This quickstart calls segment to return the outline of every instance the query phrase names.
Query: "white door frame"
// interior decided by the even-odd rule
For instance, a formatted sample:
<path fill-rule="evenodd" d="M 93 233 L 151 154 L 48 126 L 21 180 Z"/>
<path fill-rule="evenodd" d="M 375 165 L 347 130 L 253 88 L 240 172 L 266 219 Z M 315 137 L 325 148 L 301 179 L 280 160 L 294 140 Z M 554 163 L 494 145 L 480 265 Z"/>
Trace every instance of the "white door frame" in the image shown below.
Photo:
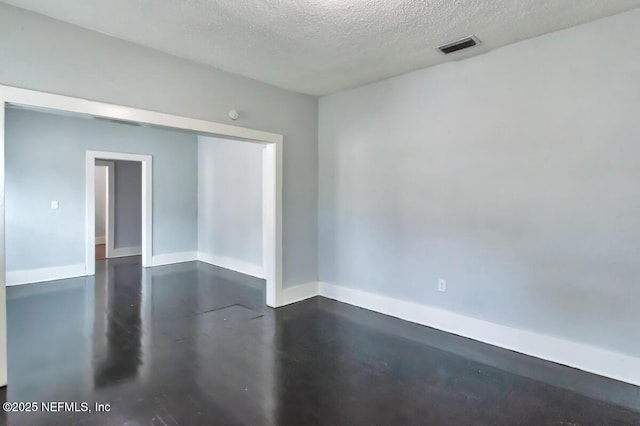
<path fill-rule="evenodd" d="M 107 171 L 106 191 L 105 234 L 105 258 L 111 258 L 114 254 L 114 233 L 115 225 L 114 221 L 115 207 L 115 164 L 113 161 L 101 160 L 96 160 L 94 165 L 99 166 L 106 167 Z"/>
<path fill-rule="evenodd" d="M 151 155 L 134 154 L 117 152 L 93 151 L 89 149 L 86 153 L 86 210 L 85 216 L 86 232 L 85 267 L 87 276 L 95 274 L 95 166 L 99 160 L 110 160 L 115 161 L 120 160 L 141 162 L 142 168 L 142 267 L 152 267 L 152 231 L 153 205 L 152 200 L 153 160 Z M 115 196 L 114 183 L 114 162 L 103 162 L 109 167 L 108 194 L 108 216 L 106 226 L 108 252 L 106 258 L 114 256 L 114 200 Z"/>
<path fill-rule="evenodd" d="M 6 276 L 5 253 L 5 205 L 4 201 L 5 169 L 5 112 L 7 104 L 46 109 L 133 122 L 154 126 L 187 130 L 195 133 L 266 144 L 263 154 L 263 240 L 266 287 L 266 305 L 276 307 L 282 305 L 282 222 L 283 135 L 213 122 L 129 107 L 2 85 L 0 85 L 0 283 L 0 386 L 7 384 L 6 317 Z"/>

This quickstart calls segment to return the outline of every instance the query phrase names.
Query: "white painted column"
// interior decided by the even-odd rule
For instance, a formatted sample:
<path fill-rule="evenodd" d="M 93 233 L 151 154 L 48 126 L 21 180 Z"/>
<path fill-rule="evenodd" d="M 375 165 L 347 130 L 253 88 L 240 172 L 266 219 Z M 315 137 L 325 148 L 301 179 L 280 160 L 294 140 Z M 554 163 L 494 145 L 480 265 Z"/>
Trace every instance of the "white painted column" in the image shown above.
<path fill-rule="evenodd" d="M 4 139 L 5 129 L 5 101 L 0 98 L 0 195 L 0 386 L 7 386 L 7 335 L 6 312 L 6 284 L 5 241 L 5 143 Z"/>

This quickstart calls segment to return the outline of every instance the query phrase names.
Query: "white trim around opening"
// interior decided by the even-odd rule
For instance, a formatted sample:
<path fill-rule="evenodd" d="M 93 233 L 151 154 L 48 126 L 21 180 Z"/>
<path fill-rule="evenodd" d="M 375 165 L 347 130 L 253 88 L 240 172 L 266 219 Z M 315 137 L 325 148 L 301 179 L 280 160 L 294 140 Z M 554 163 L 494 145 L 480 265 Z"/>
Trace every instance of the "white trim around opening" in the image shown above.
<path fill-rule="evenodd" d="M 153 206 L 152 197 L 153 161 L 152 156 L 148 155 L 114 152 L 96 151 L 87 150 L 86 155 L 86 196 L 85 200 L 86 206 L 85 225 L 86 223 L 85 250 L 85 266 L 87 275 L 95 275 L 95 165 L 101 160 L 112 160 L 98 163 L 112 166 L 109 171 L 108 192 L 108 204 L 109 212 L 107 224 L 107 257 L 114 256 L 113 228 L 114 224 L 113 211 L 115 193 L 114 188 L 114 172 L 113 161 L 119 160 L 140 162 L 142 166 L 142 241 L 141 250 L 143 267 L 152 267 L 152 228 Z"/>
<path fill-rule="evenodd" d="M 264 144 L 263 159 L 263 226 L 264 268 L 266 283 L 266 302 L 268 306 L 277 307 L 283 305 L 282 294 L 282 205 L 283 135 L 197 119 L 111 104 L 32 90 L 0 85 L 0 281 L 0 361 L 0 387 L 7 384 L 6 318 L 6 286 L 4 208 L 4 190 L 5 110 L 8 105 L 22 106 L 32 109 L 43 109 L 134 122 L 146 126 L 156 126 L 190 131 L 196 134 L 214 136 Z M 151 235 L 143 235 L 143 243 L 149 249 L 144 252 L 148 256 L 152 256 L 151 243 Z M 91 228 L 87 227 L 93 236 L 94 216 L 90 220 Z M 152 258 L 145 261 L 146 266 L 152 266 Z M 95 243 L 89 252 L 95 257 Z M 150 168 L 142 173 L 151 173 Z M 144 214 L 151 213 L 149 208 Z"/>

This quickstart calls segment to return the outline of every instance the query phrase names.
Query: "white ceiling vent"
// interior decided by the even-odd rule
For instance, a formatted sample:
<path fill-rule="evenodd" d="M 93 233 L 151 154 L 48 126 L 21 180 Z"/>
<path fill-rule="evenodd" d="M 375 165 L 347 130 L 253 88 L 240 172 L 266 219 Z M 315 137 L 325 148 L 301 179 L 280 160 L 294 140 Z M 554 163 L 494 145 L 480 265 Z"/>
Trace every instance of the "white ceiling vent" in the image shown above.
<path fill-rule="evenodd" d="M 469 36 L 437 47 L 439 51 L 446 55 L 466 49 L 479 45 L 480 41 L 477 37 L 473 36 Z"/>

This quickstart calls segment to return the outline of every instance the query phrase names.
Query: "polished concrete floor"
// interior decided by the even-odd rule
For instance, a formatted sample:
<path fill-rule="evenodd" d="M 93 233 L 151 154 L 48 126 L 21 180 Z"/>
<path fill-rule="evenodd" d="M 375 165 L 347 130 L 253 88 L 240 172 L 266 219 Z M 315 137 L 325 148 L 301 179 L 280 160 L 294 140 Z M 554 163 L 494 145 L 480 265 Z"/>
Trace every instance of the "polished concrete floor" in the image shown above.
<path fill-rule="evenodd" d="M 262 281 L 196 262 L 142 270 L 139 257 L 99 261 L 95 277 L 8 287 L 8 315 L 9 385 L 0 395 L 6 402 L 36 402 L 39 412 L 2 414 L 1 424 L 156 425 L 419 425 L 640 425 L 640 388 L 634 387 L 318 297 L 275 311 L 265 308 Z M 66 402 L 78 404 L 63 412 L 42 412 L 41 402 Z M 95 402 L 109 405 L 109 412 L 96 412 Z"/>

